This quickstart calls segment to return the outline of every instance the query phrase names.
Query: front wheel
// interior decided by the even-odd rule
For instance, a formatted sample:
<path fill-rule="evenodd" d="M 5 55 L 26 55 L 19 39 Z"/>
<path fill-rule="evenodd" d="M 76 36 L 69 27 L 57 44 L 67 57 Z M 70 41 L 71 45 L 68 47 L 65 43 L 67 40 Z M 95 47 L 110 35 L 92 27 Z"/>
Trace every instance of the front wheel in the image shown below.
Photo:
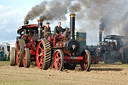
<path fill-rule="evenodd" d="M 25 48 L 24 50 L 23 57 L 23 66 L 27 68 L 31 67 L 30 66 L 30 52 L 29 48 Z"/>
<path fill-rule="evenodd" d="M 91 56 L 88 50 L 85 50 L 85 51 L 84 55 L 83 60 L 82 60 L 80 65 L 81 65 L 82 70 L 90 71 L 91 61 Z"/>
<path fill-rule="evenodd" d="M 18 67 L 22 67 L 23 66 L 23 62 L 22 58 L 23 60 L 23 55 L 25 42 L 23 39 L 18 39 L 17 43 L 16 44 L 16 62 Z"/>
<path fill-rule="evenodd" d="M 62 50 L 61 49 L 57 49 L 56 51 L 55 49 L 54 56 L 54 66 L 56 70 L 58 70 L 62 71 L 64 64 L 64 55 Z"/>

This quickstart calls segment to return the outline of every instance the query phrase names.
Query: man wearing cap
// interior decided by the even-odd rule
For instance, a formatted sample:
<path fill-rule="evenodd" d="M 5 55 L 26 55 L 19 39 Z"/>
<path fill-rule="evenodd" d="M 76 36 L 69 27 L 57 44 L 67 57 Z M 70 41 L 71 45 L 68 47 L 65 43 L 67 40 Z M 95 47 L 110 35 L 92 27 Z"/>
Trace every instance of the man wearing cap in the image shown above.
<path fill-rule="evenodd" d="M 54 29 L 54 34 L 62 34 L 63 30 L 61 26 L 61 22 L 58 22 L 58 24 Z"/>
<path fill-rule="evenodd" d="M 46 27 L 44 27 L 44 36 L 48 35 L 46 34 L 51 34 L 51 32 L 50 23 L 48 21 L 46 24 Z"/>

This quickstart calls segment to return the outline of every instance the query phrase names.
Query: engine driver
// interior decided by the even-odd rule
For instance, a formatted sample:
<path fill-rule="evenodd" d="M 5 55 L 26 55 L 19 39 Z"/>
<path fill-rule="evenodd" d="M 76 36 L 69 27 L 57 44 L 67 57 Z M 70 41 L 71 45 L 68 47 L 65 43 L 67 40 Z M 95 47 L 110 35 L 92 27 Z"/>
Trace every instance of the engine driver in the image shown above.
<path fill-rule="evenodd" d="M 46 24 L 46 27 L 44 27 L 44 36 L 48 35 L 46 34 L 51 34 L 51 32 L 50 23 L 48 21 Z"/>
<path fill-rule="evenodd" d="M 61 26 L 61 22 L 58 22 L 58 24 L 54 29 L 54 34 L 62 34 L 63 30 Z"/>

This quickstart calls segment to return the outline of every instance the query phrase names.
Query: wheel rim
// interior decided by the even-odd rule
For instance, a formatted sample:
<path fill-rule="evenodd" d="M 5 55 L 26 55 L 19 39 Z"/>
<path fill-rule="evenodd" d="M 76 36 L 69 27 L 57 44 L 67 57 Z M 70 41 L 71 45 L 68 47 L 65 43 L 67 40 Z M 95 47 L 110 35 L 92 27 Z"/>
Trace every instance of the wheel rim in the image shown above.
<path fill-rule="evenodd" d="M 87 69 L 88 61 L 87 55 L 86 53 L 82 62 L 81 61 L 81 66 L 83 70 L 86 70 Z"/>
<path fill-rule="evenodd" d="M 20 55 L 20 49 L 19 42 L 17 42 L 17 46 L 16 50 L 17 48 L 16 53 L 16 59 L 17 65 L 19 65 Z"/>
<path fill-rule="evenodd" d="M 43 65 L 44 55 L 44 47 L 42 42 L 40 41 L 37 47 L 36 56 L 36 60 L 38 68 L 40 68 L 41 69 Z"/>
<path fill-rule="evenodd" d="M 57 51 L 54 55 L 54 63 L 55 69 L 59 70 L 59 69 L 61 66 L 61 60 L 59 52 Z"/>
<path fill-rule="evenodd" d="M 26 67 L 26 61 L 27 63 L 26 58 L 27 58 L 26 54 L 26 50 L 24 50 L 23 57 L 23 66 Z"/>

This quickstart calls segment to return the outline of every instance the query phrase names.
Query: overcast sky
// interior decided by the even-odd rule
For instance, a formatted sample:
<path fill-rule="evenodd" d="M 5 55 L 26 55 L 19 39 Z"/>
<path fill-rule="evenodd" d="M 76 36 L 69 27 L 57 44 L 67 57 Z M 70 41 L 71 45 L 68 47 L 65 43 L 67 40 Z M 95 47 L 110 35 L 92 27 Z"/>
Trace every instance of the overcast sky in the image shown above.
<path fill-rule="evenodd" d="M 18 27 L 23 25 L 24 19 L 24 18 L 28 12 L 29 11 L 30 11 L 32 7 L 36 5 L 41 3 L 41 2 L 45 0 L 0 0 L 0 22 L 1 20 L 0 25 L 0 43 L 5 42 L 10 42 L 8 43 L 12 42 L 11 43 L 15 41 L 16 37 L 17 36 L 16 31 Z M 31 21 L 31 23 L 37 23 L 36 20 L 37 22 L 36 18 L 35 20 Z"/>
<path fill-rule="evenodd" d="M 13 42 L 14 42 L 16 38 L 16 31 L 19 26 L 23 25 L 24 18 L 27 13 L 31 8 L 37 4 L 42 3 L 40 2 L 44 0 L 0 0 L 0 14 L 1 12 L 0 17 L 0 43 L 5 42 L 10 42 L 8 43 Z"/>
<path fill-rule="evenodd" d="M 17 34 L 16 31 L 17 33 L 17 28 L 23 25 L 24 19 L 26 15 L 28 12 L 29 10 L 30 12 L 31 8 L 38 4 L 39 4 L 43 1 L 45 0 L 0 0 L 0 22 L 1 20 L 0 25 L 0 43 L 6 42 L 10 43 L 14 43 L 16 39 Z M 69 14 L 67 14 L 68 18 L 67 16 L 67 21 L 65 22 L 61 21 L 62 23 L 62 27 L 65 28 L 66 26 L 69 27 Z M 56 21 L 52 22 L 54 21 L 51 22 L 50 20 L 52 31 L 56 25 L 58 21 Z M 30 23 L 35 23 L 35 24 L 37 23 L 37 19 L 32 20 L 34 21 L 30 21 Z M 90 41 L 91 39 L 87 37 L 88 41 L 87 39 L 87 44 L 89 41 L 89 43 L 93 41 Z M 78 24 L 76 22 L 76 27 L 79 28 Z M 95 42 L 98 38 L 98 35 L 97 37 L 97 38 L 94 39 Z M 46 23 L 46 22 L 47 21 L 43 22 Z M 50 0 L 46 0 L 48 1 Z M 99 34 L 95 34 L 97 35 Z M 88 34 L 87 36 L 89 36 Z M 91 31 L 90 32 L 91 34 Z M 89 32 L 88 33 L 89 35 Z"/>

